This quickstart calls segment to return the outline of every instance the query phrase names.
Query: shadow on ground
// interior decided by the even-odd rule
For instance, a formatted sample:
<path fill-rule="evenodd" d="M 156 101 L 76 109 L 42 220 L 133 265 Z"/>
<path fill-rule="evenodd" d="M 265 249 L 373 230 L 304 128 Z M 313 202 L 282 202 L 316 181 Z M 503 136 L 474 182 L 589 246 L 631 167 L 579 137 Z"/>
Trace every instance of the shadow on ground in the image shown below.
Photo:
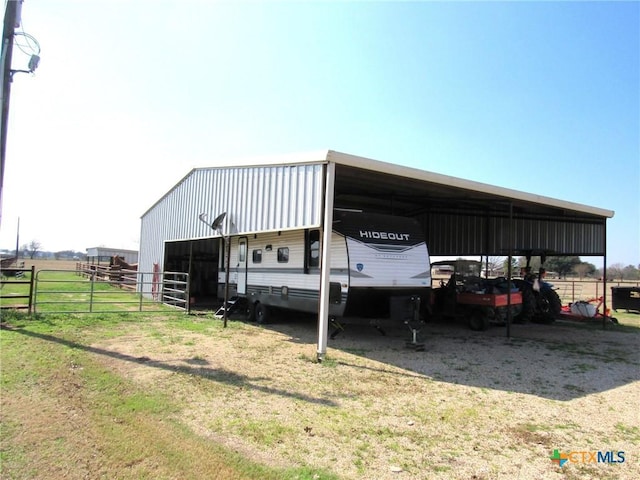
<path fill-rule="evenodd" d="M 640 380 L 640 332 L 621 331 L 618 326 L 609 325 L 603 330 L 601 324 L 586 325 L 559 321 L 551 325 L 531 324 L 511 325 L 511 336 L 507 338 L 505 327 L 493 327 L 484 332 L 475 332 L 456 324 L 426 324 L 420 332 L 420 341 L 424 343 L 424 351 L 407 348 L 406 343 L 413 338 L 408 327 L 385 329 L 384 335 L 370 325 L 349 325 L 334 338 L 329 340 L 327 358 L 331 357 L 333 349 L 357 355 L 424 375 L 435 380 L 449 383 L 528 394 L 556 400 L 566 401 L 617 388 Z M 292 341 L 316 345 L 317 339 L 317 325 L 314 317 L 294 317 L 273 318 L 273 323 L 263 326 L 288 336 Z"/>
<path fill-rule="evenodd" d="M 4 330 L 13 332 L 33 338 L 62 345 L 71 349 L 76 349 L 127 362 L 139 364 L 163 370 L 197 376 L 210 381 L 237 386 L 243 388 L 259 390 L 269 394 L 277 395 L 326 406 L 334 406 L 334 402 L 318 397 L 314 397 L 264 385 L 265 378 L 242 375 L 228 369 L 209 367 L 207 360 L 196 358 L 184 359 L 183 364 L 177 366 L 174 362 L 161 361 L 145 356 L 134 356 L 108 349 L 90 346 L 53 335 L 39 333 L 2 323 L 0 327 Z"/>

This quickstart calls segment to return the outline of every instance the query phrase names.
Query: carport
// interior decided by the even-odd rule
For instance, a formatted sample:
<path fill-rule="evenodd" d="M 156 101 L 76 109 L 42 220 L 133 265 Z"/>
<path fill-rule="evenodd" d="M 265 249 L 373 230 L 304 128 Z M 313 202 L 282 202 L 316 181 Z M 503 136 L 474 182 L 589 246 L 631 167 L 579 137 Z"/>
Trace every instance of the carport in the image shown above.
<path fill-rule="evenodd" d="M 291 229 L 320 229 L 322 233 L 322 266 L 330 265 L 330 243 L 334 208 L 351 209 L 416 218 L 423 226 L 431 256 L 512 256 L 524 251 L 543 251 L 550 255 L 603 256 L 606 270 L 606 220 L 614 216 L 612 211 L 457 178 L 329 150 L 319 152 L 237 161 L 233 165 L 193 169 L 142 216 L 139 270 L 148 271 L 169 254 L 173 260 L 199 280 L 198 288 L 212 290 L 212 266 L 223 255 L 214 239 L 221 239 L 223 229 L 228 237 L 246 235 L 258 232 L 278 232 Z M 330 269 L 321 267 L 317 354 L 321 361 L 326 352 L 329 314 Z M 205 212 L 211 220 L 224 212 L 225 223 L 220 231 L 215 231 L 200 218 Z"/>
<path fill-rule="evenodd" d="M 510 259 L 519 252 L 528 251 L 546 252 L 551 255 L 602 256 L 606 271 L 606 220 L 614 215 L 612 211 L 420 170 L 391 164 L 337 152 L 329 151 L 327 155 L 324 225 L 331 225 L 333 207 L 358 209 L 418 218 L 424 227 L 431 256 L 506 256 Z M 328 297 L 321 294 L 319 318 L 318 359 L 326 353 Z M 323 292 L 328 291 L 328 271 L 323 277 Z M 330 238 L 325 228 L 325 242 Z M 322 264 L 329 265 L 327 257 Z M 506 333 L 510 336 L 510 324 Z M 324 248 L 323 256 L 329 252 Z"/>

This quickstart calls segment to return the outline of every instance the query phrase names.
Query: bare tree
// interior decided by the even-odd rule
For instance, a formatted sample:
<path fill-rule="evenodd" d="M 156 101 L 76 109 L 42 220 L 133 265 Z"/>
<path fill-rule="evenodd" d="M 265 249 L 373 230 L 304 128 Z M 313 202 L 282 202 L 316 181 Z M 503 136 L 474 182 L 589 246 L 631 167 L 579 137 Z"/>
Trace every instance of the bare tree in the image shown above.
<path fill-rule="evenodd" d="M 485 276 L 489 277 L 504 273 L 503 272 L 503 268 L 504 258 L 497 256 L 489 256 L 487 257 L 483 257 L 483 269 L 485 272 Z"/>
<path fill-rule="evenodd" d="M 38 251 L 40 251 L 42 244 L 38 240 L 34 239 L 28 244 L 29 245 L 24 247 L 24 250 L 31 260 L 32 259 L 36 256 L 36 255 Z"/>
<path fill-rule="evenodd" d="M 607 268 L 606 272 L 607 274 L 607 278 L 611 280 L 613 280 L 617 279 L 621 281 L 622 281 L 624 277 L 623 270 L 624 266 L 620 263 L 615 263 Z"/>
<path fill-rule="evenodd" d="M 624 267 L 622 272 L 623 274 L 623 278 L 626 280 L 639 280 L 640 278 L 640 269 L 638 269 L 634 266 L 633 265 L 629 265 L 625 267 Z"/>
<path fill-rule="evenodd" d="M 581 281 L 586 275 L 592 271 L 591 266 L 590 264 L 586 263 L 580 263 L 573 268 L 573 270 L 579 277 Z"/>

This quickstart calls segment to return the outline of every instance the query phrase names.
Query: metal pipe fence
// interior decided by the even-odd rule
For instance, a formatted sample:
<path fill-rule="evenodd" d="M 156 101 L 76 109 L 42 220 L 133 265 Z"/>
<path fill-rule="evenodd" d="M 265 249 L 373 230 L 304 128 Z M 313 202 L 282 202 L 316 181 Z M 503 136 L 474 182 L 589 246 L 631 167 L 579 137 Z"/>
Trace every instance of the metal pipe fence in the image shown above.
<path fill-rule="evenodd" d="M 0 282 L 0 309 L 26 309 L 31 314 L 34 286 L 34 276 L 35 268 L 32 266 L 28 268 L 21 267 L 13 268 L 2 268 Z"/>
<path fill-rule="evenodd" d="M 574 279 L 550 279 L 549 281 L 557 291 L 562 303 L 566 304 L 582 300 L 583 301 L 597 299 L 606 295 L 607 305 L 611 307 L 612 301 L 612 288 L 617 287 L 636 287 L 640 286 L 640 281 L 629 281 L 607 280 L 607 291 L 605 291 L 604 285 L 602 280 L 586 279 L 582 280 Z"/>
<path fill-rule="evenodd" d="M 189 312 L 190 308 L 189 297 L 189 277 L 187 273 L 179 272 L 140 272 L 132 270 L 113 270 L 109 272 L 96 269 L 79 269 L 74 270 L 62 270 L 44 269 L 36 272 L 33 293 L 33 313 L 111 313 L 163 311 L 166 305 Z"/>

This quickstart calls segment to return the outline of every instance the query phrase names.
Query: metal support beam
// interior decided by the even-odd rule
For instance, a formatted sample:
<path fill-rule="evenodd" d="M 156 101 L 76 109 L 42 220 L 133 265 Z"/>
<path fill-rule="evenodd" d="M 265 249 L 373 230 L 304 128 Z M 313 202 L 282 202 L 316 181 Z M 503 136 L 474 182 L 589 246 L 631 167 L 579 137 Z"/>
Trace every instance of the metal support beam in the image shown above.
<path fill-rule="evenodd" d="M 508 240 L 509 247 L 508 248 L 508 259 L 507 276 L 508 280 L 507 301 L 507 317 L 506 334 L 507 338 L 511 338 L 511 326 L 512 322 L 511 305 L 511 293 L 512 271 L 512 262 L 514 246 L 513 233 L 513 203 L 509 201 L 509 217 Z"/>
<path fill-rule="evenodd" d="M 330 282 L 331 260 L 331 240 L 332 234 L 333 216 L 335 177 L 335 164 L 331 162 L 326 164 L 325 179 L 324 208 L 323 217 L 321 255 L 320 296 L 319 295 L 318 318 L 317 357 L 318 362 L 322 362 L 326 353 L 327 347 L 329 320 L 329 302 Z"/>
<path fill-rule="evenodd" d="M 229 303 L 229 292 L 230 270 L 231 243 L 231 237 L 228 235 L 224 236 L 225 254 L 225 275 L 224 298 L 223 327 L 226 328 L 228 321 L 228 314 L 227 314 Z"/>
<path fill-rule="evenodd" d="M 603 239 L 604 243 L 603 268 L 603 297 L 602 328 L 605 329 L 607 320 L 609 316 L 607 312 L 607 234 L 606 229 L 607 223 L 605 218 L 604 223 L 604 232 Z"/>

